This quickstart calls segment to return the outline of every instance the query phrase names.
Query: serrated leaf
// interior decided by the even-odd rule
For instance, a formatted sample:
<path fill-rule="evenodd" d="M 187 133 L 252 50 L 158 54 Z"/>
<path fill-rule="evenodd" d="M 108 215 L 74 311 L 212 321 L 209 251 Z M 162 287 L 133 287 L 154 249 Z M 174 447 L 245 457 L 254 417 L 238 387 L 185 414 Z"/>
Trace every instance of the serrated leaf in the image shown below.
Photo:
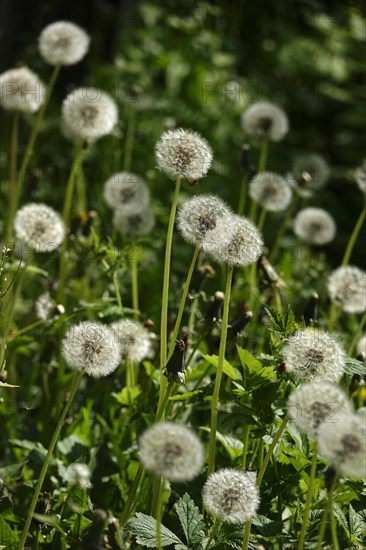
<path fill-rule="evenodd" d="M 233 436 L 228 435 L 217 432 L 216 435 L 219 442 L 224 446 L 232 460 L 241 456 L 243 451 L 243 442 Z"/>
<path fill-rule="evenodd" d="M 366 373 L 366 368 L 363 362 L 356 360 L 358 359 L 347 358 L 345 364 L 345 372 L 348 374 L 353 375 L 355 374 L 364 376 Z"/>
<path fill-rule="evenodd" d="M 349 510 L 350 530 L 351 534 L 355 536 L 358 540 L 362 540 L 363 537 L 366 531 L 366 523 L 362 516 L 353 508 L 351 504 L 349 506 Z"/>
<path fill-rule="evenodd" d="M 223 367 L 223 371 L 230 379 L 235 380 L 240 380 L 241 378 L 239 373 L 225 358 Z M 218 364 L 218 356 L 216 355 L 204 355 L 203 353 L 202 357 L 209 363 L 217 368 Z"/>
<path fill-rule="evenodd" d="M 186 492 L 181 499 L 175 504 L 175 508 L 184 532 L 186 539 L 188 545 L 197 543 L 201 541 L 205 535 L 204 530 L 204 525 L 203 517 L 195 503 Z"/>
<path fill-rule="evenodd" d="M 345 515 L 341 508 L 338 504 L 334 502 L 333 505 L 333 509 L 334 515 L 338 522 L 343 528 L 348 538 L 350 534 L 348 523 Z"/>
<path fill-rule="evenodd" d="M 267 307 L 265 307 L 266 312 L 271 322 L 270 330 L 276 333 L 282 337 L 282 338 L 286 338 L 292 334 L 298 327 L 296 322 L 294 312 L 289 304 L 287 310 L 284 314 L 279 313 L 276 309 Z"/>
<path fill-rule="evenodd" d="M 127 527 L 135 537 L 137 543 L 147 547 L 156 548 L 157 546 L 156 532 L 157 528 L 157 521 L 151 516 L 138 512 L 133 519 L 128 522 Z M 185 548 L 184 544 L 176 535 L 163 525 L 161 525 L 161 542 L 162 546 L 179 545 L 181 549 Z"/>

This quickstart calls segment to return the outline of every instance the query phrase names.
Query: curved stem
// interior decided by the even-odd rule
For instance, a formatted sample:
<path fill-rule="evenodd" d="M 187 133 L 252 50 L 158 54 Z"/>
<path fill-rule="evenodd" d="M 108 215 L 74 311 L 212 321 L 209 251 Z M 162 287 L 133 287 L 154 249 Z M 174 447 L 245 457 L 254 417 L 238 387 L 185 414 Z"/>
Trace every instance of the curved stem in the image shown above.
<path fill-rule="evenodd" d="M 36 484 L 33 496 L 28 513 L 25 525 L 22 534 L 20 542 L 20 549 L 23 549 L 25 545 L 31 522 L 38 499 L 54 449 L 60 434 L 61 429 L 64 423 L 64 421 L 72 403 L 84 371 L 80 371 L 75 377 L 67 400 L 52 437 L 38 480 Z"/>
<path fill-rule="evenodd" d="M 213 394 L 211 402 L 211 424 L 209 450 L 208 467 L 208 476 L 213 473 L 215 465 L 216 437 L 218 410 L 218 405 L 221 381 L 225 357 L 227 334 L 231 288 L 233 271 L 233 266 L 228 266 L 223 311 L 219 352 L 218 363 Z"/>
<path fill-rule="evenodd" d="M 314 449 L 311 464 L 311 468 L 306 499 L 305 509 L 304 509 L 302 517 L 302 523 L 298 546 L 298 550 L 303 550 L 305 541 L 305 538 L 308 526 L 309 521 L 309 517 L 313 495 L 314 482 L 316 474 L 317 458 L 317 454 L 316 449 Z"/>
<path fill-rule="evenodd" d="M 350 238 L 347 245 L 341 265 L 344 266 L 348 265 L 351 255 L 359 234 L 365 220 L 366 214 L 366 204 L 362 210 L 356 223 Z"/>
<path fill-rule="evenodd" d="M 168 311 L 169 283 L 171 256 L 172 242 L 175 218 L 179 194 L 181 178 L 177 178 L 175 186 L 175 191 L 171 208 L 167 232 L 166 243 L 163 281 L 161 316 L 160 339 L 160 367 L 161 373 L 165 366 L 167 361 L 167 333 Z M 159 407 L 163 397 L 167 382 L 165 377 L 161 375 L 160 380 Z"/>
<path fill-rule="evenodd" d="M 174 349 L 180 326 L 189 289 L 193 273 L 196 263 L 200 248 L 199 246 L 196 246 L 191 262 L 190 266 L 185 283 L 182 295 L 178 312 L 169 349 L 168 356 L 168 360 L 172 356 Z"/>

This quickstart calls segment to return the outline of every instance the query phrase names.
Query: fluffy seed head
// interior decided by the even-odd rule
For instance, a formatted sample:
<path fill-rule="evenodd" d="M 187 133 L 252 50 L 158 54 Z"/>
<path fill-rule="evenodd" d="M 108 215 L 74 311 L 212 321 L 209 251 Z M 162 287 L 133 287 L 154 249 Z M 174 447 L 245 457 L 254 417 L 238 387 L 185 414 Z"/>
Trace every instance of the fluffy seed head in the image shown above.
<path fill-rule="evenodd" d="M 317 438 L 319 453 L 325 458 L 342 474 L 352 477 L 357 477 L 361 478 L 366 476 L 366 424 L 364 416 L 348 412 L 337 414 L 337 422 L 333 424 L 331 430 L 326 422 L 319 427 Z"/>
<path fill-rule="evenodd" d="M 229 240 L 217 242 L 206 240 L 203 243 L 204 250 L 220 263 L 226 263 L 233 266 L 243 266 L 251 264 L 258 260 L 263 250 L 263 241 L 259 231 L 254 224 L 244 217 L 236 215 L 230 215 L 229 226 L 231 234 Z"/>
<path fill-rule="evenodd" d="M 324 210 L 320 208 L 313 208 L 309 207 L 302 210 L 298 213 L 294 220 L 294 232 L 298 238 L 315 245 L 323 245 L 329 243 L 334 239 L 336 232 L 336 225 L 332 216 Z"/>
<path fill-rule="evenodd" d="M 56 250 L 63 240 L 65 236 L 65 228 L 62 220 L 58 213 L 48 206 L 44 204 L 31 203 L 24 206 L 17 211 L 14 221 L 14 227 L 16 238 L 19 243 L 24 243 L 38 252 L 44 253 Z"/>
<path fill-rule="evenodd" d="M 290 336 L 282 351 L 287 371 L 294 372 L 298 380 L 304 381 L 323 380 L 327 380 L 331 382 L 338 382 L 343 375 L 346 355 L 344 350 L 335 337 L 323 330 L 311 328 L 296 331 L 294 335 Z"/>
<path fill-rule="evenodd" d="M 142 205 L 147 206 L 149 199 L 149 191 L 143 180 L 138 176 L 134 174 L 126 172 L 121 172 L 113 175 L 107 180 L 104 186 L 104 197 L 107 204 L 110 208 L 115 209 L 121 206 L 128 205 Z"/>
<path fill-rule="evenodd" d="M 139 454 L 140 460 L 144 468 L 169 480 L 175 482 L 189 481 L 196 477 L 199 473 L 204 463 L 204 452 L 203 445 L 193 431 L 186 426 L 169 422 L 164 422 L 155 424 L 144 432 L 139 441 Z"/>
<path fill-rule="evenodd" d="M 357 344 L 357 352 L 359 355 L 363 354 L 366 358 L 366 332 L 360 339 Z"/>
<path fill-rule="evenodd" d="M 207 174 L 213 158 L 212 151 L 206 140 L 192 130 L 179 129 L 166 131 L 162 134 L 155 147 L 155 152 L 158 168 L 166 174 L 170 179 L 176 179 L 179 177 L 193 184 L 198 180 Z"/>
<path fill-rule="evenodd" d="M 284 111 L 279 107 L 273 103 L 261 101 L 252 104 L 242 115 L 242 125 L 245 132 L 250 136 L 257 138 L 265 138 L 271 141 L 276 142 L 280 141 L 287 133 L 289 129 L 288 118 Z"/>
<path fill-rule="evenodd" d="M 145 359 L 151 357 L 153 351 L 152 346 L 152 335 L 145 329 L 141 323 L 128 319 L 122 319 L 110 325 L 115 334 L 117 340 L 120 344 L 121 353 L 123 357 L 128 356 L 131 361 L 135 363 L 139 363 Z"/>
<path fill-rule="evenodd" d="M 67 482 L 72 485 L 77 484 L 85 488 L 90 488 L 91 486 L 90 477 L 91 479 L 91 473 L 90 469 L 88 465 L 83 463 L 71 463 L 67 469 L 65 477 Z"/>
<path fill-rule="evenodd" d="M 110 95 L 100 90 L 91 88 L 79 88 L 71 92 L 66 98 L 63 103 L 62 110 L 62 120 L 61 124 L 65 132 L 74 139 L 84 140 L 92 142 L 101 137 L 111 133 L 117 122 L 118 118 L 118 112 L 116 104 Z"/>
<path fill-rule="evenodd" d="M 57 304 L 57 302 L 51 298 L 49 292 L 43 292 L 38 298 L 35 304 L 36 314 L 38 318 L 42 320 L 46 320 L 56 318 L 65 312 L 64 308 L 61 304 Z"/>
<path fill-rule="evenodd" d="M 331 300 L 338 304 L 345 312 L 354 313 L 360 313 L 366 311 L 366 272 L 354 266 L 343 266 L 345 267 L 340 267 L 331 273 L 328 280 L 328 290 Z"/>
<path fill-rule="evenodd" d="M 26 67 L 22 67 L 9 70 L 0 75 L 0 103 L 5 110 L 16 110 L 24 112 L 36 112 L 41 106 L 44 100 L 46 89 L 43 83 L 38 76 Z"/>
<path fill-rule="evenodd" d="M 298 427 L 303 432 L 311 437 L 315 437 L 320 425 L 324 422 L 328 425 L 328 429 L 332 429 L 333 424 L 337 422 L 338 413 L 343 412 L 351 412 L 352 409 L 351 404 L 346 394 L 338 386 L 326 381 L 319 380 L 299 385 L 297 389 L 291 393 L 288 403 L 288 413 L 289 417 Z"/>
<path fill-rule="evenodd" d="M 354 172 L 354 177 L 357 184 L 360 189 L 363 193 L 366 193 L 366 159 L 364 159 L 362 163 Z"/>
<path fill-rule="evenodd" d="M 177 216 L 177 222 L 178 228 L 185 240 L 190 243 L 196 245 L 200 245 L 205 240 L 209 241 L 212 240 L 216 241 L 221 238 L 221 241 L 225 240 L 225 229 L 230 226 L 230 219 L 231 213 L 229 207 L 220 198 L 213 195 L 198 195 L 189 199 L 179 208 Z"/>
<path fill-rule="evenodd" d="M 48 25 L 41 33 L 39 37 L 39 50 L 41 55 L 46 62 L 52 65 L 71 65 L 80 61 L 86 54 L 89 48 L 90 39 L 86 32 L 74 23 L 64 21 L 60 21 Z"/>
<path fill-rule="evenodd" d="M 229 468 L 225 468 L 217 471 L 210 476 L 204 485 L 202 495 L 204 505 L 209 512 L 221 520 L 229 523 L 236 524 L 244 523 L 255 515 L 260 501 L 258 489 L 255 482 L 255 476 L 241 470 Z"/>
<path fill-rule="evenodd" d="M 118 207 L 114 212 L 113 224 L 119 233 L 124 236 L 140 236 L 149 234 L 155 223 L 155 216 L 150 206 L 146 205 L 129 204 Z"/>
<path fill-rule="evenodd" d="M 62 353 L 67 364 L 71 369 L 82 370 L 87 374 L 96 378 L 107 376 L 115 370 L 120 362 L 121 355 L 119 342 L 118 342 L 112 329 L 98 322 L 93 322 L 85 321 L 71 327 L 66 334 L 62 344 Z"/>
<path fill-rule="evenodd" d="M 324 159 L 320 155 L 314 154 L 309 154 L 298 158 L 295 162 L 291 173 L 287 174 L 286 178 L 291 187 L 301 196 L 306 198 L 312 196 L 317 191 L 325 186 L 330 174 L 330 170 L 328 165 Z"/>
<path fill-rule="evenodd" d="M 283 177 L 277 174 L 268 172 L 265 172 L 258 174 L 250 181 L 249 188 L 249 194 L 252 199 L 268 211 L 282 211 L 286 209 L 290 203 L 292 196 L 292 192 L 291 188 Z"/>

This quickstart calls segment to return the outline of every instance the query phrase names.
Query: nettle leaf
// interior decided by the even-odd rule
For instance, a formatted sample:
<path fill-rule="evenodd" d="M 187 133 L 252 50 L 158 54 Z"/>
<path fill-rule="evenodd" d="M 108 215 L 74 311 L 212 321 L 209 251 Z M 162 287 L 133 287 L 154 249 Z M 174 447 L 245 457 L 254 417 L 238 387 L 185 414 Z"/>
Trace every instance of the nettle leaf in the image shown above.
<path fill-rule="evenodd" d="M 279 313 L 276 309 L 267 307 L 264 308 L 271 322 L 270 330 L 280 337 L 282 339 L 286 338 L 295 332 L 299 325 L 296 322 L 294 312 L 289 304 L 287 310 L 284 314 Z"/>
<path fill-rule="evenodd" d="M 204 530 L 205 523 L 204 525 L 203 517 L 195 503 L 186 492 L 181 499 L 174 506 L 186 537 L 187 545 L 199 543 L 205 535 Z"/>
<path fill-rule="evenodd" d="M 143 513 L 136 513 L 134 518 L 128 522 L 127 527 L 135 537 L 137 543 L 147 547 L 156 548 L 157 546 L 157 540 L 156 536 L 157 524 L 156 519 Z M 187 547 L 176 535 L 163 525 L 161 525 L 161 542 L 163 546 L 175 545 L 176 550 L 180 550 L 187 549 Z"/>
<path fill-rule="evenodd" d="M 17 537 L 3 517 L 0 514 L 0 541 L 4 546 L 1 547 L 4 548 L 13 548 L 14 543 L 18 542 L 17 541 Z"/>
<path fill-rule="evenodd" d="M 246 381 L 246 385 L 253 388 L 268 382 L 273 379 L 276 379 L 277 377 L 276 371 L 273 366 L 263 366 L 261 362 L 252 355 L 249 351 L 237 346 L 238 355 L 245 372 L 245 377 L 249 379 Z"/>
<path fill-rule="evenodd" d="M 348 538 L 350 534 L 348 523 L 345 515 L 341 508 L 337 503 L 333 503 L 333 509 L 334 515 L 338 522 L 343 528 Z"/>
<path fill-rule="evenodd" d="M 356 511 L 350 503 L 349 508 L 349 512 L 350 530 L 351 534 L 355 536 L 358 540 L 362 540 L 365 534 L 366 530 L 366 522 L 363 516 Z"/>
<path fill-rule="evenodd" d="M 360 361 L 356 359 L 348 358 L 347 357 L 345 364 L 345 372 L 348 374 L 353 375 L 355 374 L 364 376 L 366 373 L 366 367 L 363 362 Z"/>
<path fill-rule="evenodd" d="M 223 370 L 224 374 L 226 374 L 230 379 L 235 380 L 240 380 L 241 378 L 239 371 L 235 368 L 225 359 L 224 361 Z M 203 358 L 209 363 L 217 368 L 218 364 L 218 356 L 216 355 L 202 355 Z"/>
<path fill-rule="evenodd" d="M 228 453 L 231 459 L 235 459 L 241 456 L 243 451 L 243 442 L 233 436 L 223 434 L 219 432 L 216 432 L 217 440 L 224 446 Z"/>

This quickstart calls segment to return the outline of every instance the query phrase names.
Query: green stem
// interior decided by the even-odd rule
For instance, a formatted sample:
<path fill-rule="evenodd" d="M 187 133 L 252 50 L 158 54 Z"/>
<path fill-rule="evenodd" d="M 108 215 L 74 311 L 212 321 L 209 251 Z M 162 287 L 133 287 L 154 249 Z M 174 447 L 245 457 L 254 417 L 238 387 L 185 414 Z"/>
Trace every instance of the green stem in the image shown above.
<path fill-rule="evenodd" d="M 161 370 L 160 382 L 159 405 L 163 397 L 167 383 L 166 378 L 161 374 L 167 362 L 167 333 L 168 313 L 169 283 L 171 256 L 172 242 L 175 217 L 179 195 L 181 178 L 177 178 L 175 186 L 175 191 L 171 208 L 167 232 L 166 242 L 165 257 L 163 281 L 161 316 L 160 339 L 160 372 Z"/>
<path fill-rule="evenodd" d="M 210 547 L 212 542 L 220 527 L 222 522 L 218 519 L 216 519 L 214 524 L 211 530 L 208 541 L 207 542 L 204 550 L 209 550 Z"/>
<path fill-rule="evenodd" d="M 192 259 L 185 283 L 177 316 L 174 328 L 170 346 L 168 354 L 168 360 L 172 356 L 175 346 L 175 342 L 177 338 L 180 327 L 186 301 L 192 277 L 200 249 L 200 247 L 196 246 Z"/>
<path fill-rule="evenodd" d="M 13 116 L 11 138 L 11 142 L 9 158 L 10 158 L 9 169 L 8 199 L 9 208 L 9 212 L 15 211 L 14 208 L 14 202 L 16 199 L 17 177 L 17 166 L 18 144 L 18 135 L 19 125 L 20 111 L 15 111 Z M 10 219 L 7 228 L 7 241 L 10 242 L 13 227 L 9 224 L 14 221 Z"/>
<path fill-rule="evenodd" d="M 123 310 L 123 306 L 122 302 L 121 295 L 119 288 L 118 279 L 118 272 L 116 269 L 113 274 L 113 282 L 115 290 L 117 303 L 119 308 L 120 308 L 122 315 Z"/>
<path fill-rule="evenodd" d="M 251 426 L 247 424 L 244 428 L 243 446 L 242 463 L 242 467 L 245 471 L 246 467 L 247 457 L 249 442 L 249 438 L 251 427 Z"/>
<path fill-rule="evenodd" d="M 162 550 L 161 531 L 162 512 L 163 498 L 163 481 L 159 476 L 159 487 L 157 499 L 156 510 L 156 528 L 157 546 L 158 550 Z"/>
<path fill-rule="evenodd" d="M 23 549 L 26 542 L 30 526 L 38 499 L 47 471 L 56 444 L 60 434 L 61 429 L 64 423 L 64 421 L 72 403 L 84 371 L 80 371 L 75 377 L 67 400 L 52 437 L 38 480 L 36 484 L 33 496 L 28 513 L 25 525 L 22 534 L 20 542 L 20 549 Z"/>
<path fill-rule="evenodd" d="M 265 171 L 267 161 L 268 153 L 268 141 L 267 139 L 263 139 L 261 145 L 260 155 L 258 168 L 258 172 L 261 173 Z"/>
<path fill-rule="evenodd" d="M 352 358 L 352 355 L 363 330 L 363 328 L 366 322 L 366 313 L 364 313 L 358 326 L 355 332 L 354 331 L 354 336 L 348 351 L 348 356 Z"/>
<path fill-rule="evenodd" d="M 310 479 L 309 477 L 308 487 L 305 506 L 302 517 L 302 523 L 298 546 L 298 550 L 303 550 L 305 541 L 305 538 L 309 522 L 309 517 L 313 495 L 314 481 L 315 481 L 317 462 L 317 452 L 314 448 L 311 464 Z"/>
<path fill-rule="evenodd" d="M 328 518 L 329 514 L 334 514 L 332 509 L 333 505 L 333 493 L 339 476 L 336 475 L 329 491 L 328 492 L 328 497 L 326 506 L 324 510 L 322 520 L 320 525 L 318 538 L 317 543 L 316 550 L 321 550 L 326 530 Z"/>
<path fill-rule="evenodd" d="M 218 405 L 221 382 L 225 357 L 227 335 L 229 311 L 230 297 L 233 271 L 233 267 L 228 265 L 223 311 L 219 352 L 218 363 L 213 394 L 211 402 L 211 424 L 209 450 L 208 467 L 208 476 L 212 474 L 214 470 L 215 464 L 216 436 L 218 412 Z"/>
<path fill-rule="evenodd" d="M 258 228 L 262 233 L 264 225 L 267 212 L 268 211 L 264 208 L 262 208 L 259 218 L 258 223 Z"/>
<path fill-rule="evenodd" d="M 173 386 L 174 386 L 174 382 L 169 382 L 167 387 L 163 398 L 158 408 L 156 416 L 155 421 L 158 422 L 163 418 L 165 410 L 169 397 L 172 392 Z"/>
<path fill-rule="evenodd" d="M 343 266 L 347 266 L 349 262 L 351 255 L 361 229 L 365 220 L 366 214 L 366 204 L 362 210 L 356 223 L 350 238 L 347 245 L 341 265 Z"/>
<path fill-rule="evenodd" d="M 127 521 L 131 507 L 135 500 L 136 495 L 141 482 L 142 482 L 146 474 L 141 464 L 140 464 L 134 479 L 133 485 L 127 501 L 124 507 L 122 514 L 120 518 L 121 524 L 123 524 Z"/>
<path fill-rule="evenodd" d="M 239 197 L 238 210 L 238 215 L 242 216 L 244 213 L 247 194 L 248 182 L 248 178 L 247 174 L 244 174 L 241 181 L 240 193 Z"/>
<path fill-rule="evenodd" d="M 130 262 L 131 272 L 132 294 L 132 307 L 134 310 L 134 316 L 135 320 L 137 320 L 139 316 L 139 305 L 138 282 L 138 262 L 133 257 Z"/>
<path fill-rule="evenodd" d="M 85 184 L 85 180 L 83 172 L 83 167 L 81 163 L 76 169 L 76 192 L 77 200 L 76 202 L 78 211 L 82 214 L 86 214 L 87 210 L 87 198 Z"/>
<path fill-rule="evenodd" d="M 129 107 L 128 123 L 126 133 L 125 149 L 124 154 L 124 160 L 123 167 L 124 171 L 129 171 L 131 166 L 132 159 L 132 155 L 134 139 L 136 122 L 136 109 Z"/>
<path fill-rule="evenodd" d="M 294 212 L 299 203 L 301 198 L 299 195 L 295 195 L 293 199 L 279 228 L 276 234 L 274 243 L 273 243 L 271 252 L 270 253 L 270 258 L 271 264 L 275 262 L 279 246 L 285 233 Z"/>

